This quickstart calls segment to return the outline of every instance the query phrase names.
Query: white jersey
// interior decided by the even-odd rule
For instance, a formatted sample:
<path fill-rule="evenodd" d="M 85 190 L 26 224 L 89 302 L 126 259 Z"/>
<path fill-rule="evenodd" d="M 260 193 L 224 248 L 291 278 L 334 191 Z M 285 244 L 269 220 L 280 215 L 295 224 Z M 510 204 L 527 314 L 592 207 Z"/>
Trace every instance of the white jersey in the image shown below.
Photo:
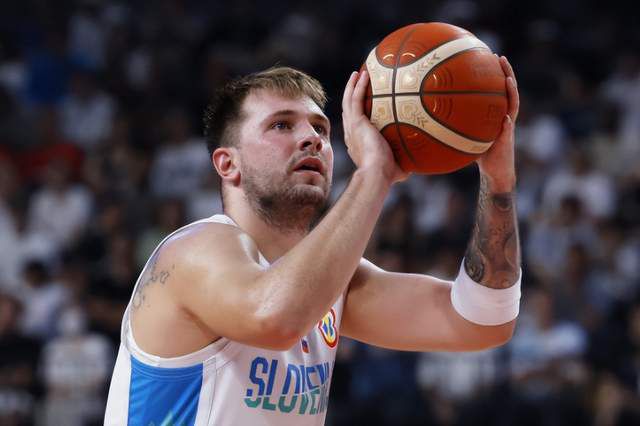
<path fill-rule="evenodd" d="M 328 313 L 293 347 L 285 351 L 273 351 L 250 346 L 222 338 L 196 352 L 175 358 L 164 358 L 146 353 L 137 346 L 132 334 L 130 320 L 130 301 L 123 318 L 120 347 L 111 382 L 105 416 L 105 425 L 165 425 L 254 426 L 267 425 L 290 426 L 323 425 L 328 403 L 328 397 L 338 340 L 338 331 L 342 313 L 344 293 L 338 299 Z M 216 215 L 193 223 L 214 222 L 237 226 L 228 216 Z M 260 263 L 264 266 L 270 265 L 260 253 Z M 159 247 L 177 230 L 160 243 L 150 258 L 154 256 Z M 140 276 L 149 265 L 148 261 Z"/>

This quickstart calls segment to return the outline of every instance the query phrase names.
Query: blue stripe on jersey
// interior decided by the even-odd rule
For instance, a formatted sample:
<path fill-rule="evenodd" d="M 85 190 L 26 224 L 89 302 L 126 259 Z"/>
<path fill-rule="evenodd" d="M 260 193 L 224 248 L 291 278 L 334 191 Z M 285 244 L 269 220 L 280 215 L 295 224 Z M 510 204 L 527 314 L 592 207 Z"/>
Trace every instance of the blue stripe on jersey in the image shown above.
<path fill-rule="evenodd" d="M 150 366 L 143 363 L 131 356 L 131 378 L 129 394 L 128 425 L 145 426 L 152 424 L 157 426 L 174 425 L 194 426 L 203 377 L 203 369 L 202 364 L 190 367 L 178 368 L 163 368 Z"/>

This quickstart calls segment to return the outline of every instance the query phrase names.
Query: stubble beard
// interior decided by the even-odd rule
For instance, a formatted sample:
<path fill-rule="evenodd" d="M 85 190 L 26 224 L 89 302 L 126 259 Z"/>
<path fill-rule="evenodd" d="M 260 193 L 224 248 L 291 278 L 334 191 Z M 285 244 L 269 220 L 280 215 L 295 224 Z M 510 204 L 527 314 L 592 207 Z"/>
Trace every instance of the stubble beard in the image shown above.
<path fill-rule="evenodd" d="M 260 177 L 256 170 L 250 168 L 243 171 L 243 187 L 245 196 L 251 207 L 261 219 L 271 226 L 285 233 L 306 233 L 310 231 L 327 208 L 329 185 L 313 188 L 308 185 L 294 185 L 286 180 L 280 183 Z"/>

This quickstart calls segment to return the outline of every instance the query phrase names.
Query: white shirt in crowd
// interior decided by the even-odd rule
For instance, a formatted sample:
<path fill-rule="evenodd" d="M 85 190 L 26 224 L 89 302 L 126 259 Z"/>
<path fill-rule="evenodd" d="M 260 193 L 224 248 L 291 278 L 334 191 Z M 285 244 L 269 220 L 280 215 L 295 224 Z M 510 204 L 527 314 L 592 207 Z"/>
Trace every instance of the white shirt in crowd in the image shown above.
<path fill-rule="evenodd" d="M 33 195 L 29 208 L 29 218 L 28 227 L 30 231 L 48 235 L 58 245 L 63 247 L 72 241 L 87 225 L 92 206 L 91 194 L 83 186 L 72 186 L 60 192 L 45 187 Z"/>
<path fill-rule="evenodd" d="M 73 95 L 68 97 L 63 103 L 61 109 L 61 126 L 63 134 L 65 137 L 85 150 L 89 151 L 97 147 L 111 132 L 115 109 L 113 101 L 109 96 L 103 93 L 97 93 L 97 94 L 85 100 Z"/>

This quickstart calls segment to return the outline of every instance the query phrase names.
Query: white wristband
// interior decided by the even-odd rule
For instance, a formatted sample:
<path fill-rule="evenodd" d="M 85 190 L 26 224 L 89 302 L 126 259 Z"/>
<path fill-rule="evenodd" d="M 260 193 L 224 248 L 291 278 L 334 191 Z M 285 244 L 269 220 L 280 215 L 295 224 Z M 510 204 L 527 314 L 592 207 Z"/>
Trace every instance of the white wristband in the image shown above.
<path fill-rule="evenodd" d="M 518 316 L 521 293 L 521 283 L 522 273 L 520 269 L 518 279 L 514 285 L 505 289 L 494 289 L 478 284 L 469 277 L 464 269 L 464 260 L 451 291 L 451 301 L 454 308 L 462 317 L 473 323 L 487 326 L 504 324 L 513 320 Z"/>

